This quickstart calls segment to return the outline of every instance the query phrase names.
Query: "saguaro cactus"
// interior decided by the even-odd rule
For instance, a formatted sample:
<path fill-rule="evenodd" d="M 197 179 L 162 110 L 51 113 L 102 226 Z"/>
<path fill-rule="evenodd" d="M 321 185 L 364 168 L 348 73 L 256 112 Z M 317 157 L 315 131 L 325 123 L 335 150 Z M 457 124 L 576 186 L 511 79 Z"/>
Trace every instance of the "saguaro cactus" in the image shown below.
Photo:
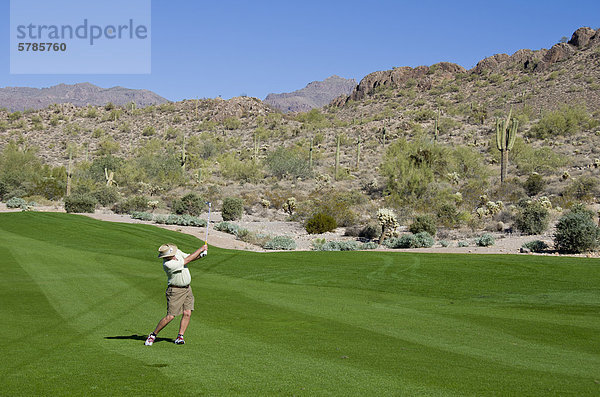
<path fill-rule="evenodd" d="M 496 140 L 497 148 L 501 153 L 501 184 L 505 181 L 507 176 L 508 152 L 513 148 L 516 137 L 516 133 L 518 128 L 518 120 L 514 118 L 511 121 L 512 107 L 505 121 L 498 119 L 496 121 Z"/>
<path fill-rule="evenodd" d="M 313 137 L 311 137 L 310 140 L 309 157 L 309 169 L 312 170 L 313 166 Z"/>
<path fill-rule="evenodd" d="M 339 165 L 340 155 L 340 140 L 341 138 L 339 134 L 337 137 L 336 153 L 335 158 L 335 169 L 334 174 L 335 172 L 334 179 L 337 180 L 338 178 Z"/>

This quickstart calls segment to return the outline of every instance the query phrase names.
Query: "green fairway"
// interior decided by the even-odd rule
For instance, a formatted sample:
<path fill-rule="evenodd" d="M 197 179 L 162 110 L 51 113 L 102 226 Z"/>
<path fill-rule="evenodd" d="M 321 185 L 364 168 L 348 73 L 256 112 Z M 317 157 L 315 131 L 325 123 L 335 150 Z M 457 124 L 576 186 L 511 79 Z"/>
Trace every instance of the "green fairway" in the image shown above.
<path fill-rule="evenodd" d="M 203 244 L 193 237 L 146 225 L 107 223 L 75 215 L 23 212 L 0 214 L 1 315 L 4 320 L 4 335 L 0 342 L 2 353 L 0 395 L 336 395 L 503 396 L 600 395 L 600 259 L 504 255 L 456 255 L 368 252 L 293 252 L 262 254 L 210 248 L 208 257 L 190 264 L 196 305 L 184 346 L 173 345 L 179 318 L 162 331 L 152 348 L 142 343 L 165 312 L 166 277 L 156 256 L 158 245 L 172 241 L 187 253 Z"/>

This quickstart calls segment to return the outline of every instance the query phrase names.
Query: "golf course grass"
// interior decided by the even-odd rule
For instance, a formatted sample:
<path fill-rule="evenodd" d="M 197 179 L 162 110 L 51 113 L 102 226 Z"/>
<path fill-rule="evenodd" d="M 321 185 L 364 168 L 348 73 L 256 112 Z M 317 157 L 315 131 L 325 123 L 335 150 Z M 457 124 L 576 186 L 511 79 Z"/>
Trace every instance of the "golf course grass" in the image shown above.
<path fill-rule="evenodd" d="M 165 312 L 165 275 L 156 256 L 158 245 L 174 241 L 184 252 L 191 252 L 203 243 L 194 237 L 146 225 L 101 222 L 77 215 L 24 212 L 0 214 L 0 311 L 3 321 L 3 336 L 0 340 L 0 395 L 300 395 L 378 396 L 389 395 L 447 396 L 501 396 L 600 395 L 600 260 L 594 259 L 513 255 L 455 255 L 373 252 L 291 252 L 263 254 L 210 248 L 208 257 L 190 264 L 196 305 L 184 346 L 173 345 L 179 318 L 162 331 L 152 348 L 142 343 Z"/>

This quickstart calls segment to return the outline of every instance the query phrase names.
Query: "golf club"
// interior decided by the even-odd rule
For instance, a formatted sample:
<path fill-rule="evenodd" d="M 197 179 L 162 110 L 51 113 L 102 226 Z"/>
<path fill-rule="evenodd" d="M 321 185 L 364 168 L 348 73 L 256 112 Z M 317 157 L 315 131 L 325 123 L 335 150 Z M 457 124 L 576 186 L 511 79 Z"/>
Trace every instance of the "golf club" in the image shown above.
<path fill-rule="evenodd" d="M 211 206 L 211 202 L 206 202 L 206 205 L 207 203 L 209 208 L 208 212 L 206 228 L 205 241 L 206 246 L 208 243 L 208 231 L 210 220 Z M 205 250 L 201 255 L 201 257 L 207 255 L 207 253 Z"/>

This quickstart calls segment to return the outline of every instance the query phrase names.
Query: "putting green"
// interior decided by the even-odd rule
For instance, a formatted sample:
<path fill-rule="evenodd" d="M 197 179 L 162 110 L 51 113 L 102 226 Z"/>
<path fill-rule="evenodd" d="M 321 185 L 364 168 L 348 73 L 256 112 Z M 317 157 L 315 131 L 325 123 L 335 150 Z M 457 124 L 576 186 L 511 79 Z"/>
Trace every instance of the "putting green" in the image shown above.
<path fill-rule="evenodd" d="M 183 346 L 173 345 L 179 321 L 170 324 L 151 348 L 142 343 L 164 313 L 166 278 L 155 252 L 163 242 L 175 242 L 187 253 L 203 244 L 193 237 L 145 225 L 106 223 L 75 215 L 24 212 L 0 214 L 1 315 L 4 320 L 4 336 L 0 341 L 2 354 L 0 395 L 196 395 L 429 395 L 433 396 L 532 395 L 600 395 L 600 260 L 591 259 L 498 255 L 452 255 L 372 252 L 294 252 L 262 254 L 209 248 L 209 256 L 190 265 L 197 305 Z"/>

